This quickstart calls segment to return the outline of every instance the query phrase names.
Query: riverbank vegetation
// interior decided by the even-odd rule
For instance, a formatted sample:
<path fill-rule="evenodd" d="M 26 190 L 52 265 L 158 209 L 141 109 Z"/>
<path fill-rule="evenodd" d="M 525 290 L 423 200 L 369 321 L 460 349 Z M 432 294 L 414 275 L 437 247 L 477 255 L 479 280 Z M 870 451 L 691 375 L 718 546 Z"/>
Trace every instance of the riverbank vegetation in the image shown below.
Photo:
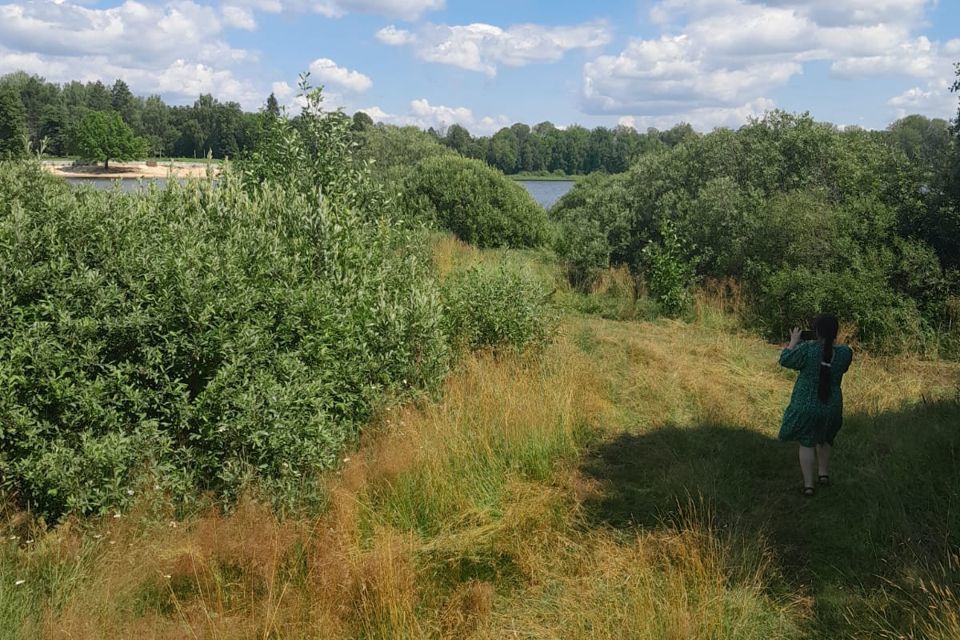
<path fill-rule="evenodd" d="M 718 131 L 642 157 L 624 175 L 587 177 L 545 218 L 502 173 L 454 153 L 426 134 L 361 125 L 384 152 L 371 155 L 353 120 L 322 110 L 321 95 L 303 86 L 306 109 L 297 120 L 270 118 L 257 149 L 225 167 L 216 184 L 200 179 L 132 193 L 68 188 L 30 160 L 0 164 L 0 623 L 0 637 L 407 638 L 919 638 L 943 640 L 960 636 L 960 521 L 957 508 L 960 368 L 953 356 L 957 255 L 949 232 L 957 185 L 924 141 L 913 156 L 898 142 L 777 112 L 736 132 Z M 795 446 L 776 442 L 777 425 L 793 384 L 768 339 L 821 306 L 838 310 L 858 356 L 845 383 L 846 419 L 833 459 L 832 483 L 810 500 L 799 495 Z M 417 138 L 418 165 L 403 168 L 403 140 Z M 955 137 L 943 150 L 947 167 L 958 158 Z"/>
<path fill-rule="evenodd" d="M 956 186 L 949 174 L 956 159 L 943 150 L 936 161 L 912 159 L 904 151 L 860 129 L 841 131 L 805 116 L 773 113 L 734 132 L 722 130 L 694 138 L 670 151 L 643 157 L 625 174 L 580 181 L 551 211 L 562 227 L 557 249 L 569 262 L 572 281 L 588 289 L 608 266 L 626 265 L 644 281 L 665 312 L 676 315 L 690 312 L 694 283 L 735 281 L 743 287 L 748 322 L 769 336 L 782 336 L 789 327 L 826 309 L 837 313 L 846 321 L 848 334 L 878 350 L 956 355 L 960 346 L 960 284 Z"/>

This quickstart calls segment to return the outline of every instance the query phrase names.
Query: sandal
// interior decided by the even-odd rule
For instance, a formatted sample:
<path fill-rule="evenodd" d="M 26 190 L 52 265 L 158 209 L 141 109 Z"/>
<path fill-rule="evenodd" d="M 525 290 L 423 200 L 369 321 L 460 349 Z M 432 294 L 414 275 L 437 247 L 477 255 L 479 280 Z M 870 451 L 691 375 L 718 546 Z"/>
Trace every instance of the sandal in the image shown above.
<path fill-rule="evenodd" d="M 819 475 L 818 478 L 818 483 L 822 486 L 829 486 L 830 484 L 830 480 L 828 475 Z"/>
<path fill-rule="evenodd" d="M 801 489 L 803 496 L 809 498 L 815 496 L 815 487 L 810 486 L 806 486 Z"/>

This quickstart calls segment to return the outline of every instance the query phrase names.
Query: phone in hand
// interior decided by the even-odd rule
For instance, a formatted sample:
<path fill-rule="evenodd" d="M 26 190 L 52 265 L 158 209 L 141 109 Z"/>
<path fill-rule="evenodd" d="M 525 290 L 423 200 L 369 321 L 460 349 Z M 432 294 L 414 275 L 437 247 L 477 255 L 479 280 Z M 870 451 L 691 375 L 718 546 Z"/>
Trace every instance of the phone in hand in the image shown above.
<path fill-rule="evenodd" d="M 806 341 L 817 340 L 818 338 L 817 334 L 815 330 L 802 330 L 800 335 L 801 341 Z"/>

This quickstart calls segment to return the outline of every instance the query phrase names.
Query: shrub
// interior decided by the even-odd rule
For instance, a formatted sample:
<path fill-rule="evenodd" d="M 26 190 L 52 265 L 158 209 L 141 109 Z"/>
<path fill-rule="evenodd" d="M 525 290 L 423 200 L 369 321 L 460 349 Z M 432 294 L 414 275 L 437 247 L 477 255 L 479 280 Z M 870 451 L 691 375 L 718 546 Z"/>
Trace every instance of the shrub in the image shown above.
<path fill-rule="evenodd" d="M 73 190 L 45 176 L 37 163 L 0 165 L 0 473 L 3 489 L 20 503 L 52 519 L 69 512 L 97 513 L 123 504 L 139 483 L 154 483 L 185 499 L 204 489 L 231 500 L 251 479 L 280 506 L 307 495 L 298 492 L 315 471 L 337 465 L 340 452 L 385 399 L 438 385 L 446 372 L 448 352 L 439 287 L 429 258 L 414 248 L 424 243 L 361 210 L 312 197 L 266 181 L 246 190 L 237 175 L 223 173 L 216 188 L 204 181 L 126 194 L 117 191 Z"/>
<path fill-rule="evenodd" d="M 550 333 L 553 321 L 547 292 L 539 280 L 530 272 L 516 267 L 485 265 L 481 264 L 451 275 L 444 286 L 444 296 L 447 312 L 448 331 L 453 341 L 471 349 L 492 348 L 506 348 L 520 351 L 542 343 Z"/>
<path fill-rule="evenodd" d="M 454 233 L 462 240 L 480 247 L 511 247 L 522 248 L 542 245 L 546 237 L 546 213 L 522 187 L 480 161 L 456 157 L 435 157 L 422 160 L 404 182 L 402 198 L 405 210 L 411 215 L 432 222 Z"/>
<path fill-rule="evenodd" d="M 907 159 L 868 131 L 842 131 L 804 116 L 774 112 L 735 131 L 721 130 L 689 140 L 665 152 L 643 155 L 625 175 L 582 180 L 550 210 L 560 235 L 555 244 L 573 284 L 588 291 L 605 267 L 627 266 L 644 279 L 663 309 L 674 316 L 687 306 L 690 281 L 734 278 L 746 291 L 747 315 L 758 328 L 782 338 L 790 323 L 805 321 L 820 310 L 833 310 L 845 323 L 853 323 L 860 338 L 877 349 L 890 350 L 937 344 L 931 337 L 938 330 L 942 339 L 950 323 L 947 300 L 957 294 L 959 280 L 951 275 L 950 252 L 930 232 L 917 171 L 907 163 Z M 939 207 L 938 229 L 949 227 L 949 207 Z"/>
<path fill-rule="evenodd" d="M 670 225 L 665 223 L 661 228 L 661 242 L 651 242 L 644 250 L 644 257 L 647 263 L 647 270 L 649 274 L 649 288 L 651 294 L 665 314 L 671 316 L 678 316 L 688 310 L 692 302 L 690 290 L 692 283 L 693 269 L 685 257 L 680 240 Z"/>
<path fill-rule="evenodd" d="M 386 185 L 400 185 L 418 163 L 427 158 L 436 157 L 457 158 L 456 152 L 440 143 L 437 139 L 425 131 L 413 126 L 399 127 L 381 123 L 364 129 L 355 135 L 359 145 L 356 156 L 360 161 L 368 163 L 370 169 L 375 177 Z"/>

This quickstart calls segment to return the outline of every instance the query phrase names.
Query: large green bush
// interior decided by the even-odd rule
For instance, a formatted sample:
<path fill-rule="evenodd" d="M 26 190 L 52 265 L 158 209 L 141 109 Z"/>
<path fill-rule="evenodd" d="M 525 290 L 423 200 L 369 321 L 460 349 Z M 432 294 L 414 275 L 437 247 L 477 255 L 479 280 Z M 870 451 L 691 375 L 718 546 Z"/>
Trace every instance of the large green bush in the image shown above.
<path fill-rule="evenodd" d="M 841 131 L 808 117 L 775 112 L 736 131 L 722 130 L 690 139 L 670 150 L 642 156 L 627 174 L 581 181 L 551 210 L 561 234 L 556 244 L 574 284 L 587 290 L 606 266 L 626 265 L 644 278 L 663 307 L 675 313 L 683 306 L 684 278 L 734 278 L 746 285 L 751 321 L 770 335 L 782 336 L 791 324 L 807 321 L 820 310 L 833 311 L 855 326 L 860 338 L 878 348 L 890 349 L 921 346 L 950 327 L 949 300 L 957 294 L 957 273 L 948 271 L 950 250 L 931 233 L 922 172 L 879 134 L 855 129 Z M 940 229 L 950 226 L 948 207 L 937 218 Z"/>
<path fill-rule="evenodd" d="M 358 145 L 356 157 L 359 161 L 366 163 L 375 178 L 392 188 L 399 186 L 422 160 L 433 157 L 457 157 L 456 152 L 443 145 L 432 135 L 416 127 L 410 126 L 400 127 L 381 123 L 353 132 Z"/>
<path fill-rule="evenodd" d="M 546 213 L 522 187 L 480 161 L 456 157 L 433 157 L 420 161 L 404 182 L 402 201 L 410 215 L 431 221 L 457 235 L 460 239 L 480 247 L 531 247 L 540 245 L 545 241 L 547 221 Z"/>
<path fill-rule="evenodd" d="M 241 175 L 226 173 L 217 181 L 170 185 L 132 194 L 71 188 L 46 176 L 37 164 L 0 164 L 0 474 L 4 491 L 20 503 L 52 518 L 68 512 L 92 513 L 122 504 L 139 486 L 156 484 L 181 497 L 208 490 L 229 499 L 253 480 L 280 505 L 296 497 L 316 471 L 335 465 L 344 447 L 384 399 L 437 385 L 445 374 L 449 352 L 439 286 L 422 242 L 363 206 L 369 199 L 364 180 L 334 157 L 319 158 L 308 128 L 288 135 L 287 151 L 307 158 L 308 167 L 287 182 L 263 174 L 271 159 L 264 153 Z M 338 128 L 316 121 L 309 126 L 337 141 Z"/>

